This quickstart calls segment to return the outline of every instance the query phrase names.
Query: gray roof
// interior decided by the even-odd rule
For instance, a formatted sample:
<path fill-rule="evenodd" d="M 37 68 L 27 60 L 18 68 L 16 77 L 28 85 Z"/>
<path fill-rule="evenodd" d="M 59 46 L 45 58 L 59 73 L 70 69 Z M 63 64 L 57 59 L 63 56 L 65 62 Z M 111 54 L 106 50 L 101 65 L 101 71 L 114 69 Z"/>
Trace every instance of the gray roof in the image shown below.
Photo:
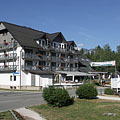
<path fill-rule="evenodd" d="M 75 45 L 75 47 L 77 47 L 76 43 L 73 41 L 68 41 L 68 45 Z"/>
<path fill-rule="evenodd" d="M 40 48 L 38 47 L 40 47 L 33 39 L 38 35 L 44 34 L 44 32 L 36 30 L 35 30 L 31 28 L 26 27 L 13 24 L 5 22 L 1 22 L 5 25 L 6 28 L 13 36 L 21 46 L 34 47 Z"/>
<path fill-rule="evenodd" d="M 0 22 L 1 23 L 3 23 L 6 28 L 20 45 L 24 47 L 29 47 L 40 48 L 40 47 L 36 42 L 35 40 L 38 39 L 42 38 L 44 35 L 48 38 L 48 40 L 52 42 L 52 41 L 56 41 L 59 40 L 61 42 L 67 42 L 61 32 L 53 33 L 51 34 L 36 30 L 33 29 L 28 27 L 22 26 L 17 25 L 5 22 Z M 61 36 L 58 38 L 56 37 Z"/>

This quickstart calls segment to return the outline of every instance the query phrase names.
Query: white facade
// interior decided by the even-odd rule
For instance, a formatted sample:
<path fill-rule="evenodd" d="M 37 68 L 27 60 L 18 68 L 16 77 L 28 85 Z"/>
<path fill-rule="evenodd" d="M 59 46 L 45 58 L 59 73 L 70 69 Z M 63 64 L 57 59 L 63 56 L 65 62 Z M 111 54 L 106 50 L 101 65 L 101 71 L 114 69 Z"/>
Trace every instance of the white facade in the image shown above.
<path fill-rule="evenodd" d="M 44 87 L 48 87 L 48 86 L 53 84 L 52 79 L 53 79 L 53 75 L 40 75 L 34 74 L 27 72 L 26 72 L 22 70 L 22 66 L 24 65 L 24 60 L 22 58 L 22 52 L 24 52 L 24 51 L 21 46 L 17 43 L 17 48 L 10 50 L 8 50 L 6 49 L 0 52 L 0 61 L 1 59 L 0 65 L 0 69 L 4 68 L 3 69 L 5 70 L 1 70 L 0 73 L 0 88 L 15 89 L 40 89 Z M 14 39 L 17 42 L 9 32 L 5 33 L 7 34 L 0 34 L 0 44 L 3 44 L 3 46 L 5 41 L 8 45 L 4 46 L 7 47 L 9 44 L 10 41 L 11 43 Z M 11 70 L 6 72 L 5 68 L 6 69 L 7 69 L 11 66 L 16 66 L 17 68 L 16 72 L 12 71 L 11 73 Z M 9 58 L 13 55 L 13 54 L 17 56 L 16 57 L 14 61 L 12 60 L 7 59 Z M 2 24 L 0 24 L 0 30 L 5 29 L 5 26 Z"/>
<path fill-rule="evenodd" d="M 39 89 L 53 85 L 55 83 L 64 83 L 66 80 L 66 76 L 65 71 L 67 72 L 71 71 L 76 72 L 81 71 L 80 66 L 88 67 L 83 62 L 83 66 L 81 65 L 82 63 L 79 59 L 81 56 L 79 51 L 75 50 L 75 48 L 76 44 L 72 41 L 67 41 L 64 37 L 61 32 L 51 34 L 25 27 L 9 23 L 4 22 L 0 22 L 0 87 L 2 88 L 19 89 Z M 75 82 L 75 78 L 74 76 L 72 82 Z M 63 71 L 63 73 L 60 72 Z M 80 82 L 80 77 L 79 80 Z"/>

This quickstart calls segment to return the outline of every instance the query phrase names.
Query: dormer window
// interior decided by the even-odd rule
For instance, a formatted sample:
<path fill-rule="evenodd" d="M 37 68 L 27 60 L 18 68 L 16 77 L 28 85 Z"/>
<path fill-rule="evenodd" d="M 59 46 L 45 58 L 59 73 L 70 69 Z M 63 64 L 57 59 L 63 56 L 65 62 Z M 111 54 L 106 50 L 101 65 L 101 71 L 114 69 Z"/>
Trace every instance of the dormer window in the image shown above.
<path fill-rule="evenodd" d="M 67 47 L 67 45 L 65 43 L 64 46 L 65 50 Z"/>
<path fill-rule="evenodd" d="M 45 46 L 45 40 L 41 40 L 41 46 Z"/>
<path fill-rule="evenodd" d="M 6 36 L 7 34 L 7 32 L 5 32 L 4 31 L 3 36 Z"/>
<path fill-rule="evenodd" d="M 73 50 L 73 46 L 70 46 L 70 50 Z"/>

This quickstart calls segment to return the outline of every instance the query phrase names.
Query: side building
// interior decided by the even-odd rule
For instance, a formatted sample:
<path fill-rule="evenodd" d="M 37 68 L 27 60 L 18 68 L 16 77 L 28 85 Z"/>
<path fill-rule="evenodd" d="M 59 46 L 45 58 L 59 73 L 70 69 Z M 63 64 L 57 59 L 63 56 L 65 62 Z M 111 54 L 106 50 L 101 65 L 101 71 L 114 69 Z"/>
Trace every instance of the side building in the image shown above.
<path fill-rule="evenodd" d="M 60 83 L 61 80 L 62 82 L 66 81 L 67 72 L 68 74 L 75 72 L 73 73 L 85 72 L 89 72 L 89 60 L 83 56 L 82 56 L 78 50 L 76 50 L 76 45 L 74 41 L 66 41 L 66 40 L 61 32 L 59 32 L 51 34 L 36 30 L 26 27 L 13 24 L 5 22 L 0 22 L 0 88 L 17 89 L 38 89 L 52 85 L 57 81 Z M 72 78 L 73 83 L 75 80 L 75 78 Z"/>

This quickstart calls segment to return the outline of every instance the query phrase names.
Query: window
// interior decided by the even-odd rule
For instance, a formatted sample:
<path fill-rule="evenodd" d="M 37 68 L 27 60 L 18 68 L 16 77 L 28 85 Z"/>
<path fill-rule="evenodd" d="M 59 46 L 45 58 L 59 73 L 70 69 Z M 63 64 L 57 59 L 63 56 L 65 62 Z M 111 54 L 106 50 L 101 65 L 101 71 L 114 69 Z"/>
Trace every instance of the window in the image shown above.
<path fill-rule="evenodd" d="M 7 34 L 7 32 L 5 32 L 4 31 L 3 36 L 6 36 Z"/>
<path fill-rule="evenodd" d="M 53 47 L 55 48 L 56 47 L 56 43 L 53 43 Z"/>
<path fill-rule="evenodd" d="M 6 42 L 6 40 L 3 41 Z"/>
<path fill-rule="evenodd" d="M 10 77 L 10 81 L 12 81 L 12 74 Z"/>
<path fill-rule="evenodd" d="M 14 81 L 16 81 L 16 76 L 14 76 Z"/>
<path fill-rule="evenodd" d="M 65 43 L 64 46 L 65 50 L 67 48 Z"/>
<path fill-rule="evenodd" d="M 45 46 L 45 40 L 40 41 L 43 43 L 40 45 Z"/>

